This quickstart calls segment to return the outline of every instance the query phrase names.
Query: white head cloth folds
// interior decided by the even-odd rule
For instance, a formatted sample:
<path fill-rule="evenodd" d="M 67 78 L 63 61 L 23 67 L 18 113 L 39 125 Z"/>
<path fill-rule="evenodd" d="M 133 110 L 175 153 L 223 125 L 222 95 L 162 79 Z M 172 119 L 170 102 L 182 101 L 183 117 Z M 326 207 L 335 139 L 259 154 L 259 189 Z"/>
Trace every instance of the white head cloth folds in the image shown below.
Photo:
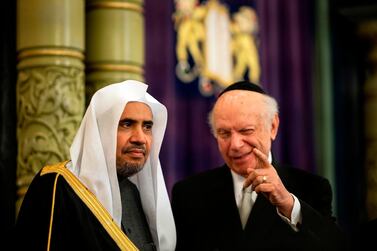
<path fill-rule="evenodd" d="M 148 85 L 131 79 L 123 82 L 109 85 L 97 91 L 92 98 L 70 149 L 72 164 L 68 167 L 94 194 L 108 211 L 118 225 L 121 225 L 122 208 L 116 169 L 116 144 L 118 123 L 127 102 L 138 101 L 147 104 L 152 110 L 154 123 L 152 131 L 153 139 L 150 154 L 142 171 L 131 177 L 130 180 L 138 187 L 144 211 L 148 221 L 154 242 L 159 250 L 174 250 L 176 241 L 176 231 L 169 199 L 164 180 L 159 159 L 159 154 L 167 122 L 167 108 L 146 92 Z"/>

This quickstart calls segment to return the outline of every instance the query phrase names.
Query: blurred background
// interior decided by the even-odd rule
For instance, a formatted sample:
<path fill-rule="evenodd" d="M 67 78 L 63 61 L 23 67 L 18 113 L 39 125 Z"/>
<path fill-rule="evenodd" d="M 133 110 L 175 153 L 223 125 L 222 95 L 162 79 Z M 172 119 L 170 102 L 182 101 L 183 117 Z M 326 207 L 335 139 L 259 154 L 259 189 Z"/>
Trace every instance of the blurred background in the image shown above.
<path fill-rule="evenodd" d="M 329 178 L 334 194 L 334 214 L 342 228 L 353 234 L 365 223 L 377 218 L 377 2 L 372 0 L 236 0 L 229 1 L 161 0 L 4 0 L 1 8 L 0 99 L 0 226 L 5 233 L 11 232 L 23 197 L 32 178 L 44 165 L 69 159 L 69 147 L 93 92 L 103 86 L 128 79 L 144 80 L 149 86 L 149 92 L 168 108 L 169 118 L 160 157 L 169 193 L 175 182 L 195 173 L 222 165 L 215 140 L 211 134 L 207 122 L 207 115 L 219 91 L 234 80 L 249 79 L 261 85 L 280 104 L 280 127 L 277 139 L 273 144 L 274 155 L 280 161 Z"/>

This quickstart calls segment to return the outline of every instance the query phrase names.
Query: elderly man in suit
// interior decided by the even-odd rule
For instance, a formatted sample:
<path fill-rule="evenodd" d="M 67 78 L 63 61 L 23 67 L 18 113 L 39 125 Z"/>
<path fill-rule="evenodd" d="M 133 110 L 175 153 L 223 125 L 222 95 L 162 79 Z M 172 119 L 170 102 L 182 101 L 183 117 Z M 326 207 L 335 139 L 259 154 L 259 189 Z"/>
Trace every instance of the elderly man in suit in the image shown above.
<path fill-rule="evenodd" d="M 274 158 L 271 151 L 271 143 L 277 136 L 279 124 L 278 107 L 276 100 L 270 96 L 259 86 L 250 82 L 242 81 L 228 86 L 219 96 L 209 116 L 209 121 L 220 152 L 225 162 L 223 166 L 198 174 L 176 183 L 172 192 L 172 207 L 177 229 L 177 250 L 251 250 L 269 248 L 283 248 L 313 250 L 334 250 L 343 248 L 343 233 L 336 223 L 331 209 L 332 193 L 331 187 L 327 179 L 302 170 L 280 165 Z"/>

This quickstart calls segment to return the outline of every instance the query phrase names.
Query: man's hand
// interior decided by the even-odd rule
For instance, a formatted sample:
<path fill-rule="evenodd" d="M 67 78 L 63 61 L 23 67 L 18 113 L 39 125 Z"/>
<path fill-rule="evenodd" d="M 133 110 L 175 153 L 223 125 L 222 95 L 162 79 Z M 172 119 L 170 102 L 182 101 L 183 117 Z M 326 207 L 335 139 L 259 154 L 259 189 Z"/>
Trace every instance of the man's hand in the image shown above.
<path fill-rule="evenodd" d="M 293 197 L 290 193 L 285 187 L 277 173 L 275 168 L 268 162 L 267 156 L 258 149 L 254 148 L 253 152 L 259 160 L 258 168 L 254 169 L 250 168 L 247 171 L 248 175 L 244 183 L 244 187 L 251 185 L 253 190 L 258 193 L 262 193 L 270 202 L 272 204 L 277 207 L 280 213 L 290 219 L 294 203 Z"/>

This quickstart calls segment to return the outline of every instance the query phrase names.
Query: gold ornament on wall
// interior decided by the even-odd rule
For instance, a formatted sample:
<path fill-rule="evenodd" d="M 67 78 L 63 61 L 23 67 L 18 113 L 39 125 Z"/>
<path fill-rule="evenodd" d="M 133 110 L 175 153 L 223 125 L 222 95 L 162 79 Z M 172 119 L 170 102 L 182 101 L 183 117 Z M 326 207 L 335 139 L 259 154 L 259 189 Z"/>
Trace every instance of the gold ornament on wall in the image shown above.
<path fill-rule="evenodd" d="M 261 74 L 257 40 L 258 30 L 258 18 L 254 9 L 247 6 L 241 6 L 236 13 L 230 14 L 228 7 L 216 0 L 210 0 L 201 4 L 198 0 L 175 0 L 176 12 L 172 15 L 177 34 L 176 51 L 177 62 L 176 69 L 176 76 L 184 83 L 191 83 L 198 79 L 199 89 L 202 95 L 206 96 L 210 96 L 223 89 L 233 82 L 240 80 L 247 79 L 258 84 Z"/>

